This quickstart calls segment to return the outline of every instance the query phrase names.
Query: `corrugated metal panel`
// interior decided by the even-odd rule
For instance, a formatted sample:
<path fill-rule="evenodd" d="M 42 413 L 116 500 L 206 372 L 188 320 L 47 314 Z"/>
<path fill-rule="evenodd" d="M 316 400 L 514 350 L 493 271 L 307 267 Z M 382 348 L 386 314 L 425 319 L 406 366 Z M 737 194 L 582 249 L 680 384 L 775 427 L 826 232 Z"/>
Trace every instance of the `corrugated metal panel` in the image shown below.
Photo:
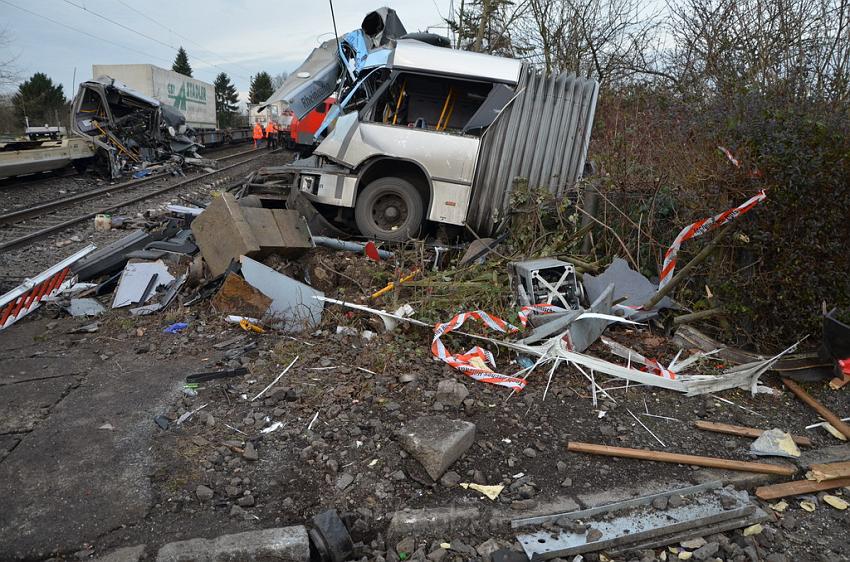
<path fill-rule="evenodd" d="M 594 80 L 580 78 L 566 73 L 555 76 L 545 76 L 529 64 L 522 71 L 518 88 L 520 94 L 483 136 L 474 182 L 473 196 L 468 217 L 468 224 L 482 236 L 492 234 L 498 223 L 504 219 L 511 197 L 511 190 L 515 177 L 527 178 L 530 186 L 545 188 L 560 198 L 581 177 L 587 152 L 598 93 L 598 83 Z"/>

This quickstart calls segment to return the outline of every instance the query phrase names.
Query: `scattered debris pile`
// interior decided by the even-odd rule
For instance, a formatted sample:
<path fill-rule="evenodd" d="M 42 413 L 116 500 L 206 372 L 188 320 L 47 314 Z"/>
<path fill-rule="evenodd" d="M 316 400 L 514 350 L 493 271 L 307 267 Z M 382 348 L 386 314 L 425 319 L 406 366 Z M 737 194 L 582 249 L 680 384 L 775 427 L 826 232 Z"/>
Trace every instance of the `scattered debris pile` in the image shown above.
<path fill-rule="evenodd" d="M 84 322 L 76 331 L 96 333 L 109 310 L 127 309 L 129 317 L 161 315 L 162 332 L 178 335 L 191 327 L 185 319 L 188 307 L 202 308 L 240 334 L 224 342 L 226 364 L 187 376 L 184 394 L 197 397 L 206 384 L 259 376 L 239 362 L 255 350 L 260 337 L 293 341 L 301 334 L 328 333 L 370 341 L 383 332 L 382 343 L 398 338 L 418 342 L 436 360 L 474 382 L 472 388 L 448 379 L 440 383 L 436 396 L 442 405 L 466 409 L 479 383 L 492 385 L 510 399 L 531 385 L 540 385 L 544 402 L 554 378 L 577 372 L 587 383 L 589 404 L 603 416 L 608 405 L 617 403 L 613 389 L 644 386 L 692 397 L 743 388 L 754 396 L 781 392 L 763 379 L 766 373 L 798 374 L 800 364 L 813 364 L 811 355 L 794 355 L 797 344 L 768 357 L 725 347 L 688 324 L 670 327 L 669 315 L 689 314 L 623 260 L 615 257 L 607 267 L 589 264 L 579 254 L 523 260 L 517 239 L 508 234 L 467 244 L 434 241 L 380 248 L 377 244 L 313 235 L 305 215 L 286 208 L 280 195 L 253 191 L 254 173 L 233 193 L 224 193 L 200 207 L 168 206 L 168 212 L 103 249 L 85 248 L 2 297 L 2 326 L 7 327 L 47 301 Z M 757 526 L 769 516 L 748 494 L 712 483 L 588 509 L 517 519 L 511 525 L 520 532 L 516 544 L 529 559 L 540 560 L 604 551 L 609 555 L 693 542 L 708 534 Z M 575 441 L 564 444 L 571 454 L 626 458 L 794 478 L 798 469 L 773 458 L 797 459 L 813 440 L 778 428 L 760 429 L 703 420 L 694 428 L 753 439 L 750 453 L 770 459 L 760 462 L 666 451 L 672 443 L 661 439 L 629 409 L 637 427 L 658 443 L 659 449 L 633 448 Z M 477 441 L 476 425 L 464 420 L 424 415 L 408 421 L 392 435 L 398 446 L 422 467 L 417 482 L 465 488 L 497 502 L 507 485 L 465 479 L 451 470 Z M 755 495 L 764 501 L 834 489 L 850 484 L 847 462 L 813 464 L 805 478 L 759 488 Z M 324 560 L 345 560 L 353 551 L 347 525 L 334 511 L 315 516 L 309 535 Z M 258 459 L 257 438 L 286 429 L 266 414 L 238 431 L 245 438 L 226 443 L 228 451 L 249 462 Z M 277 386 L 300 362 L 294 353 L 286 367 L 259 390 L 226 397 L 249 404 L 275 403 L 281 395 Z M 785 375 L 780 383 L 817 412 L 837 436 L 850 437 L 849 426 Z M 176 418 L 158 414 L 153 421 L 164 431 L 193 423 L 211 424 L 206 402 L 188 407 Z M 839 341 L 834 311 L 824 317 L 835 365 L 841 366 Z M 652 356 L 640 338 L 651 338 L 675 351 L 668 357 Z M 345 471 L 334 478 L 337 489 L 345 490 L 356 478 Z M 210 487 L 198 486 L 197 499 L 207 502 Z M 705 546 L 689 549 L 678 547 L 681 560 Z M 477 305 L 500 303 L 497 315 Z M 250 508 L 254 499 L 239 498 L 239 509 Z M 844 506 L 842 497 L 830 496 L 830 505 Z M 306 430 L 321 422 L 316 411 Z M 820 375 L 828 379 L 837 372 L 830 367 Z M 445 295 L 440 291 L 444 283 L 453 290 Z M 324 363 L 314 369 L 335 368 Z"/>
<path fill-rule="evenodd" d="M 767 400 L 788 390 L 825 421 L 816 424 L 842 440 L 850 439 L 850 425 L 791 379 L 805 377 L 826 381 L 837 391 L 850 380 L 850 329 L 836 310 L 824 314 L 821 356 L 796 352 L 804 339 L 767 356 L 725 346 L 692 325 L 723 314 L 723 310 L 694 311 L 674 301 L 673 293 L 739 218 L 766 200 L 764 191 L 725 211 L 687 225 L 669 244 L 657 284 L 642 273 L 623 244 L 624 256 L 597 256 L 591 249 L 593 223 L 581 226 L 578 211 L 548 230 L 546 197 L 558 196 L 557 215 L 573 204 L 554 182 L 537 194 L 512 185 L 472 211 L 493 210 L 477 220 L 488 237 L 468 242 L 442 231 L 436 239 L 408 240 L 412 225 L 385 224 L 390 244 L 345 236 L 327 219 L 351 214 L 349 209 L 328 210 L 348 192 L 347 207 L 352 207 L 358 173 L 319 150 L 312 160 L 300 161 L 300 180 L 291 187 L 291 168 L 258 169 L 233 189 L 192 207 L 175 205 L 109 246 L 79 251 L 0 298 L 0 330 L 49 302 L 84 323 L 74 330 L 94 334 L 108 314 L 146 323 L 173 338 L 187 338 L 198 315 L 213 319 L 216 330 L 230 337 L 213 345 L 224 355 L 214 368 L 204 363 L 185 379 L 179 412 L 163 412 L 152 419 L 163 435 L 178 434 L 188 426 L 216 427 L 211 405 L 223 395 L 228 411 L 245 417 L 216 445 L 197 434 L 192 442 L 213 450 L 203 467 L 219 481 L 192 486 L 191 500 L 230 508 L 230 515 L 249 518 L 256 501 L 242 462 L 257 465 L 261 454 L 307 435 L 312 441 L 298 452 L 288 449 L 281 453 L 321 467 L 327 489 L 343 492 L 382 460 L 412 459 L 416 470 L 386 470 L 394 482 L 412 480 L 433 497 L 458 488 L 519 512 L 542 508 L 532 501 L 536 488 L 521 471 L 493 481 L 474 468 L 461 475 L 453 469 L 479 447 L 487 454 L 497 450 L 495 434 L 457 417 L 418 411 L 390 430 L 376 417 L 349 427 L 345 437 L 374 457 L 343 464 L 329 455 L 318 409 L 300 429 L 286 428 L 284 404 L 300 400 L 298 390 L 286 383 L 293 373 L 334 371 L 333 346 L 355 340 L 380 346 L 383 369 L 404 344 L 416 349 L 422 362 L 446 375 L 433 393 L 435 413 L 449 408 L 466 415 L 500 401 L 523 400 L 530 386 L 539 389 L 544 409 L 554 380 L 580 381 L 569 388 L 600 420 L 618 405 L 615 390 L 641 388 L 685 402 L 705 396 L 747 410 L 717 393 L 742 390 L 755 400 Z M 493 528 L 509 520 L 518 542 L 507 552 L 498 541 L 458 551 L 457 560 L 542 560 L 604 552 L 609 556 L 666 546 L 679 559 L 710 560 L 721 546 L 702 537 L 744 527 L 743 535 L 757 534 L 771 512 L 747 494 L 714 481 L 586 509 L 544 508 L 544 513 L 518 519 L 493 508 Z M 300 116 L 330 95 L 342 74 L 345 95 L 325 123 L 339 117 L 329 145 L 339 136 L 366 142 L 369 129 L 390 129 L 353 118 L 380 99 L 376 121 L 396 122 L 427 83 L 397 81 L 407 56 L 415 58 L 414 70 L 432 61 L 434 50 L 404 39 L 405 30 L 390 9 L 368 15 L 362 29 L 322 45 L 278 92 Z M 812 449 L 812 440 L 785 427 L 751 427 L 702 419 L 693 429 L 752 439 L 746 454 L 757 461 L 677 450 L 668 435 L 661 438 L 642 419 L 683 420 L 651 412 L 645 400 L 643 413 L 625 409 L 642 438 L 654 447 L 626 447 L 562 437 L 567 458 L 607 457 L 756 474 L 796 480 L 759 487 L 755 496 L 764 501 L 850 486 L 848 463 L 812 463 L 805 478 L 798 477 L 801 447 Z M 74 131 L 93 138 L 101 164 L 111 177 L 178 171 L 198 147 L 182 116 L 107 77 L 83 83 L 74 104 Z M 362 551 L 365 524 L 330 509 L 313 517 L 308 536 L 320 560 L 343 561 Z M 459 100 L 457 118 L 476 122 L 478 132 L 493 124 L 514 97 L 496 86 L 464 96 L 490 102 L 473 111 Z M 388 390 L 367 365 L 345 367 L 371 381 L 356 393 L 343 383 L 328 392 L 343 396 L 348 410 L 363 406 L 364 395 Z M 449 127 L 457 95 L 453 86 L 429 102 L 440 133 Z M 687 264 L 677 267 L 679 247 L 720 227 L 721 231 Z M 388 548 L 382 534 L 373 547 L 405 560 L 420 550 L 411 538 Z M 503 82 L 530 90 L 520 64 L 511 65 Z M 471 227 L 465 209 L 450 221 L 431 208 L 429 220 Z M 519 109 L 486 140 L 494 144 L 520 117 Z M 440 148 L 455 156 L 454 142 L 467 136 L 438 135 Z M 382 209 L 408 218 L 395 194 Z M 417 378 L 401 372 L 391 385 L 394 393 Z M 584 84 L 587 114 L 596 98 L 596 84 Z M 476 138 L 467 148 L 473 154 L 496 154 Z M 848 506 L 837 492 L 822 499 L 839 511 Z M 432 560 L 443 560 L 454 547 L 437 542 Z M 357 228 L 381 214 L 355 210 Z M 520 455 L 533 460 L 545 448 L 535 443 Z M 380 433 L 391 434 L 392 444 L 365 444 Z M 270 340 L 276 343 L 260 363 L 255 351 Z M 574 148 L 583 161 L 590 128 Z M 502 215 L 502 209 L 520 207 L 520 197 L 530 212 Z M 391 484 L 376 486 L 375 496 L 387 501 Z M 384 412 L 396 412 L 399 404 L 380 402 Z M 350 415 L 336 403 L 331 417 Z M 393 516 L 387 536 L 404 521 Z M 113 228 L 117 221 L 100 221 L 98 228 Z M 541 163 L 532 158 L 526 164 L 539 172 Z M 407 207 L 425 217 L 424 206 Z M 574 165 L 570 182 L 582 175 Z M 470 507 L 470 520 L 483 513 Z M 457 201 L 445 201 L 453 214 Z"/>

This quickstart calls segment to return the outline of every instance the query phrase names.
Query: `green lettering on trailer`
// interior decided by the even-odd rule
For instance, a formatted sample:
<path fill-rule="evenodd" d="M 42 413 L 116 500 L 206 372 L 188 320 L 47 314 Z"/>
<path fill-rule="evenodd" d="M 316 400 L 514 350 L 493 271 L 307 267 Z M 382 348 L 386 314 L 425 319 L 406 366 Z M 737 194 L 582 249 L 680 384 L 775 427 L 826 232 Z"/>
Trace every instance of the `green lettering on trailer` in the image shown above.
<path fill-rule="evenodd" d="M 206 88 L 190 82 L 184 82 L 180 87 L 179 92 L 174 83 L 169 83 L 167 87 L 168 91 L 168 98 L 173 100 L 173 106 L 179 110 L 186 111 L 188 103 L 202 105 L 206 105 Z"/>

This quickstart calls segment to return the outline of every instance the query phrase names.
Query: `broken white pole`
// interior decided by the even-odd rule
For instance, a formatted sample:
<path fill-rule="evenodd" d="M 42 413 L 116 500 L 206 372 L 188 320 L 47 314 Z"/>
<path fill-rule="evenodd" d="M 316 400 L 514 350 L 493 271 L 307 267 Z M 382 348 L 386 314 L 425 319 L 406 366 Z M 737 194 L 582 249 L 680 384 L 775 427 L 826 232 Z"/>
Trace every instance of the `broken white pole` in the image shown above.
<path fill-rule="evenodd" d="M 252 402 L 256 400 L 260 397 L 280 380 L 289 370 L 299 358 L 299 356 L 296 356 L 289 365 L 285 368 L 283 372 L 279 375 L 267 386 L 259 393 L 255 397 L 250 400 Z"/>
<path fill-rule="evenodd" d="M 661 444 L 661 446 L 666 448 L 666 444 L 659 438 L 636 416 L 630 411 L 632 410 L 627 409 L 627 412 L 657 441 Z"/>

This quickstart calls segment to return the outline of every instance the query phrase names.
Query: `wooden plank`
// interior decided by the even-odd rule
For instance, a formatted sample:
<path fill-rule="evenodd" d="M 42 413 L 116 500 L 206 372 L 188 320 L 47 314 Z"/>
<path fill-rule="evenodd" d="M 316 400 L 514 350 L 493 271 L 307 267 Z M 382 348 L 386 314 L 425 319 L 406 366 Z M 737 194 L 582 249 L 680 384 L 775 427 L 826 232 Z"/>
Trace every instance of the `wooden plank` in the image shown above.
<path fill-rule="evenodd" d="M 783 384 L 797 396 L 802 401 L 808 405 L 840 432 L 850 439 L 850 425 L 844 422 L 830 410 L 812 397 L 795 382 L 787 378 L 782 378 Z"/>
<path fill-rule="evenodd" d="M 757 439 L 765 430 L 760 429 L 715 422 L 703 421 L 694 421 L 694 427 L 702 430 L 745 437 Z M 796 444 L 802 446 L 812 446 L 812 442 L 810 438 L 803 436 L 798 436 L 792 435 L 791 437 Z"/>
<path fill-rule="evenodd" d="M 771 500 L 791 496 L 805 494 L 847 486 L 850 486 L 850 478 L 837 479 L 819 482 L 809 480 L 795 481 L 772 485 L 759 487 L 756 491 L 756 496 L 763 500 Z"/>
<path fill-rule="evenodd" d="M 850 461 L 845 462 L 841 462 L 822 464 L 815 464 L 811 465 L 809 474 L 811 474 L 814 480 L 819 481 L 832 480 L 842 478 L 850 478 Z"/>
<path fill-rule="evenodd" d="M 681 454 L 639 449 L 616 447 L 587 443 L 575 442 L 569 442 L 567 447 L 569 451 L 636 459 L 681 464 L 740 471 L 791 476 L 796 473 L 796 468 L 762 463 L 742 461 L 711 457 Z"/>

